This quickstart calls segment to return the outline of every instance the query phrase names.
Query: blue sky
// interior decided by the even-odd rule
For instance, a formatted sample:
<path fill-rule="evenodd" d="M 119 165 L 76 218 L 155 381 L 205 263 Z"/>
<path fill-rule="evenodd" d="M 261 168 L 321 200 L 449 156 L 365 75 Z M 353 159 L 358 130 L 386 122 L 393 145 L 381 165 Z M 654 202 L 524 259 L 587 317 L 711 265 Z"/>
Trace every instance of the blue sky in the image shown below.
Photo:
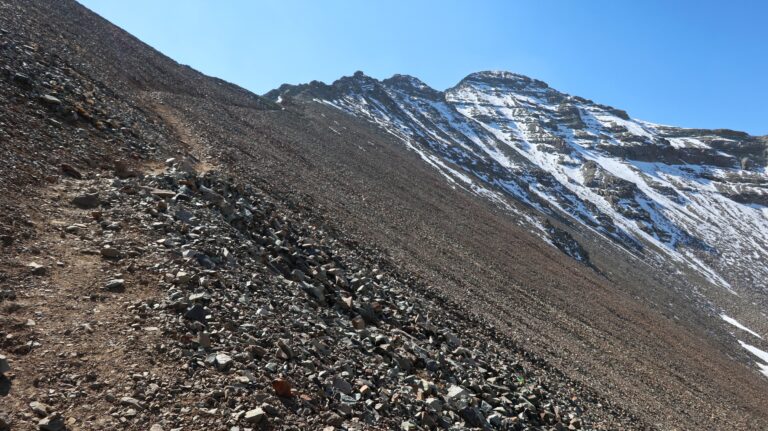
<path fill-rule="evenodd" d="M 261 94 L 284 83 L 301 83 L 316 79 L 329 82 L 358 70 L 380 79 L 399 73 L 414 75 L 437 89 L 446 89 L 471 72 L 492 69 L 508 70 L 546 81 L 559 90 L 625 109 L 634 117 L 660 123 L 690 127 L 729 128 L 768 135 L 768 1 L 543 0 L 512 1 L 394 0 L 381 1 L 325 0 L 231 0 L 227 1 L 179 0 L 80 0 L 83 4 L 178 61 Z"/>

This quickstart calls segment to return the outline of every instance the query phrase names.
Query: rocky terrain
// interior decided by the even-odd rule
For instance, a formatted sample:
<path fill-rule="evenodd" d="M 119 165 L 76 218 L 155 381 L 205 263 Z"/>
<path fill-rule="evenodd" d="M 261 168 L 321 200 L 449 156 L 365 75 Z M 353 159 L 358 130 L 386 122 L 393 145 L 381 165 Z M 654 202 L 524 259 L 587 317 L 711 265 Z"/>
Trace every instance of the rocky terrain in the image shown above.
<path fill-rule="evenodd" d="M 579 229 L 610 238 L 642 259 L 678 263 L 725 288 L 761 292 L 768 288 L 764 262 L 768 258 L 767 177 L 768 139 L 728 130 L 696 130 L 657 125 L 630 118 L 626 112 L 554 90 L 543 82 L 509 72 L 480 72 L 468 76 L 454 87 L 440 93 L 413 77 L 398 75 L 380 82 L 359 72 L 328 85 L 316 82 L 297 86 L 286 85 L 266 95 L 274 100 L 295 97 L 326 103 L 374 123 L 401 140 L 450 181 L 517 212 L 504 201 L 510 198 L 544 215 L 580 224 Z M 535 229 L 542 224 L 528 219 Z"/>
<path fill-rule="evenodd" d="M 360 74 L 330 86 L 288 87 L 261 97 L 176 63 L 73 2 L 0 0 L 0 185 L 0 246 L 0 429 L 24 430 L 365 429 L 761 429 L 767 427 L 766 381 L 755 362 L 767 327 L 755 304 L 760 304 L 759 265 L 741 262 L 729 268 L 755 268 L 741 278 L 704 259 L 715 243 L 668 214 L 669 225 L 626 224 L 664 213 L 645 186 L 626 179 L 592 156 L 576 159 L 566 126 L 578 129 L 579 110 L 589 106 L 623 119 L 622 112 L 571 97 L 536 145 L 573 159 L 580 185 L 623 210 L 611 212 L 592 196 L 556 183 L 561 179 L 503 142 L 482 124 L 499 124 L 500 117 L 462 105 L 443 111 L 447 96 L 491 78 L 481 73 L 446 94 L 413 84 L 413 78 L 395 77 L 382 84 Z M 730 200 L 760 209 L 761 183 L 733 178 L 761 178 L 760 139 L 727 132 L 690 131 L 718 151 L 691 151 L 690 156 L 724 170 L 706 170 Z M 426 102 L 455 124 L 465 114 L 478 119 L 453 128 L 416 128 L 408 112 L 436 119 Z M 751 243 L 740 243 L 740 213 L 730 214 L 732 244 L 759 253 L 760 235 Z M 380 108 L 365 114 L 355 105 L 341 103 L 354 93 Z M 508 158 L 489 158 L 477 149 L 491 143 Z M 518 181 L 535 176 L 543 186 L 537 194 Z M 579 217 L 575 198 L 597 202 Z M 644 125 L 672 140 L 678 129 Z M 632 140 L 616 127 L 601 139 Z M 684 157 L 669 149 L 642 157 Z M 663 253 L 677 253 L 689 260 L 666 260 Z M 688 247 L 705 268 L 692 267 Z M 589 229 L 578 228 L 591 216 L 596 220 Z M 675 185 L 685 200 L 694 192 Z M 733 149 L 727 139 L 750 144 Z M 640 142 L 625 151 L 645 151 Z M 407 109 L 406 99 L 423 106 Z M 612 157 L 639 159 L 624 152 Z"/>

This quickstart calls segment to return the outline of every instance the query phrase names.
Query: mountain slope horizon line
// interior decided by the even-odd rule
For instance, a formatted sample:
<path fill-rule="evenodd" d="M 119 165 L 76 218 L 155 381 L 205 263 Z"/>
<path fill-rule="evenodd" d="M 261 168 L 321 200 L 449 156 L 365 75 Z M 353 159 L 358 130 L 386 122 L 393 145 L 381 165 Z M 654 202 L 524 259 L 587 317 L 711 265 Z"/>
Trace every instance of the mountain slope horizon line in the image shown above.
<path fill-rule="evenodd" d="M 438 94 L 448 93 L 467 81 L 474 79 L 492 78 L 518 82 L 524 84 L 550 90 L 567 97 L 572 97 L 578 100 L 621 112 L 629 118 L 660 126 L 691 130 L 710 130 L 717 133 L 736 133 L 755 138 L 768 138 L 768 134 L 753 134 L 743 130 L 725 127 L 695 127 L 679 126 L 674 124 L 653 122 L 629 115 L 626 110 L 614 107 L 616 106 L 599 103 L 591 99 L 558 90 L 542 80 L 520 73 L 498 69 L 487 69 L 471 73 L 462 78 L 454 85 L 443 90 L 439 90 L 422 81 L 419 77 L 413 75 L 396 73 L 388 78 L 380 79 L 367 74 L 360 69 L 349 75 L 344 75 L 329 84 L 319 80 L 312 80 L 308 82 L 295 84 L 285 83 L 259 96 L 275 101 L 278 95 L 285 95 L 287 91 L 297 92 L 309 89 L 319 90 L 328 89 L 351 80 L 368 80 L 379 84 L 410 83 L 413 87 Z"/>

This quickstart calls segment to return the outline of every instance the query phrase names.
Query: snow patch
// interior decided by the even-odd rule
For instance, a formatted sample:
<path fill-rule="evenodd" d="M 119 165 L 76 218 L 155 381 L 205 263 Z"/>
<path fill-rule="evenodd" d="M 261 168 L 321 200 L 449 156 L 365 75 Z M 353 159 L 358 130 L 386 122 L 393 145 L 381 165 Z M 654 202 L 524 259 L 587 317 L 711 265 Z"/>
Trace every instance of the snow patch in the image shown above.
<path fill-rule="evenodd" d="M 754 331 L 745 326 L 739 322 L 735 319 L 726 315 L 727 314 L 720 314 L 720 318 L 726 322 L 761 339 L 764 338 L 758 334 Z"/>
<path fill-rule="evenodd" d="M 758 348 L 743 342 L 739 340 L 737 340 L 741 346 L 755 356 L 759 358 L 762 362 L 756 362 L 759 368 L 761 373 L 768 377 L 768 353 Z"/>

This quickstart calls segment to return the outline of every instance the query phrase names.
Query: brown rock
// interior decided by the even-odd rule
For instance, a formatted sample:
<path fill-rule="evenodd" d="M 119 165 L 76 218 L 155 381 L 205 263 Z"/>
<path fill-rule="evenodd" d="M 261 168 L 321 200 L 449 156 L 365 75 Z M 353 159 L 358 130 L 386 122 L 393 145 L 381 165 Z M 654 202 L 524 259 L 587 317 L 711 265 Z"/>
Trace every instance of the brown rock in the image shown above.
<path fill-rule="evenodd" d="M 287 380 L 283 379 L 276 379 L 272 382 L 272 386 L 276 394 L 281 397 L 292 397 L 292 391 L 291 384 Z"/>
<path fill-rule="evenodd" d="M 82 179 L 82 175 L 77 169 L 72 166 L 68 164 L 62 164 L 61 166 L 61 170 L 64 174 L 77 179 Z"/>

